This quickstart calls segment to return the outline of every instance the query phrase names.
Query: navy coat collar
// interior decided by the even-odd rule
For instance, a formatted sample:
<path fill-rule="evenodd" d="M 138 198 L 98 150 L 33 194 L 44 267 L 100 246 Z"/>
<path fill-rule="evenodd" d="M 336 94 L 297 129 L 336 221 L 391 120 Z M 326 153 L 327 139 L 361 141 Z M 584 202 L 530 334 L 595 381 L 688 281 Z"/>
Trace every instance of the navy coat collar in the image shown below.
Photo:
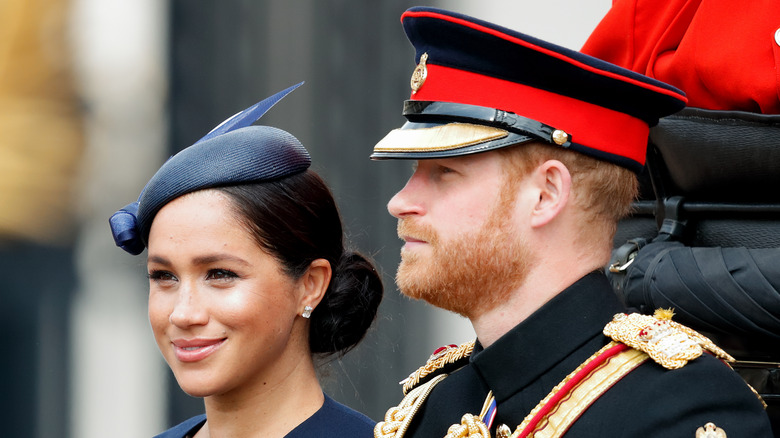
<path fill-rule="evenodd" d="M 594 272 L 582 278 L 556 296 L 530 316 L 484 350 L 478 341 L 470 361 L 487 387 L 492 389 L 498 403 L 508 399 L 566 360 L 567 356 L 600 335 L 606 323 L 610 321 L 615 313 L 624 312 L 624 308 L 612 290 L 605 276 L 600 272 Z"/>

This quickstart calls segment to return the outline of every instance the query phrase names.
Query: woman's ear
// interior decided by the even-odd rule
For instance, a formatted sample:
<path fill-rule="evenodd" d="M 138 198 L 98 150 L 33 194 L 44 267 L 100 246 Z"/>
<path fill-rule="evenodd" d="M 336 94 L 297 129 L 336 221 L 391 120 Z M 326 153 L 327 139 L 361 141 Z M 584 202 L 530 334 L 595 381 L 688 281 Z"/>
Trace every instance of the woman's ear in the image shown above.
<path fill-rule="evenodd" d="M 536 168 L 533 172 L 533 181 L 539 194 L 539 198 L 533 208 L 531 219 L 531 227 L 540 227 L 546 225 L 559 215 L 569 202 L 571 191 L 571 175 L 567 167 L 561 162 L 557 160 L 548 160 Z"/>
<path fill-rule="evenodd" d="M 302 313 L 305 306 L 310 306 L 313 310 L 319 304 L 329 286 L 332 275 L 332 269 L 330 263 L 324 259 L 315 259 L 309 266 L 309 267 L 299 280 L 299 284 L 302 289 L 302 293 L 300 305 L 301 308 L 299 313 Z"/>

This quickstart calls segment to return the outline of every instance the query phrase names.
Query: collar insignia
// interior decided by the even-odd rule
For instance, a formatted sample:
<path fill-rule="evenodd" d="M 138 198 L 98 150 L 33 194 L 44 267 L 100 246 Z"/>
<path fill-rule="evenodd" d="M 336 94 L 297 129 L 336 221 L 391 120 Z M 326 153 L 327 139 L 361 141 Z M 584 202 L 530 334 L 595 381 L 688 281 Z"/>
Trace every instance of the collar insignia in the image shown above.
<path fill-rule="evenodd" d="M 440 373 L 453 368 L 459 368 L 464 360 L 468 360 L 473 351 L 475 343 L 472 341 L 458 346 L 453 344 L 438 348 L 429 358 L 426 364 L 419 368 L 400 383 L 403 387 L 403 392 L 405 395 L 412 389 L 422 382 L 431 378 Z"/>

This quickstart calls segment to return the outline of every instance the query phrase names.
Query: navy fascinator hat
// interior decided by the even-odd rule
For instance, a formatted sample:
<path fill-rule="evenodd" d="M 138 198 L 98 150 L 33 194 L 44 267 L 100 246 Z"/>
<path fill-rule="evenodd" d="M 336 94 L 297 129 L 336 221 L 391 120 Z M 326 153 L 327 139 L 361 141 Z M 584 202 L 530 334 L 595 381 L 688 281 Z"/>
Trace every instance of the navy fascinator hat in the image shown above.
<path fill-rule="evenodd" d="M 251 126 L 254 122 L 264 115 L 273 105 L 304 82 L 301 82 L 261 101 L 226 120 L 198 141 L 170 158 L 149 181 L 136 202 L 126 206 L 112 215 L 109 222 L 116 245 L 133 255 L 140 254 L 146 246 L 152 221 L 159 210 L 170 201 L 190 192 L 215 187 L 273 180 L 303 172 L 310 166 L 311 161 L 308 152 L 294 136 L 283 130 L 267 126 Z"/>

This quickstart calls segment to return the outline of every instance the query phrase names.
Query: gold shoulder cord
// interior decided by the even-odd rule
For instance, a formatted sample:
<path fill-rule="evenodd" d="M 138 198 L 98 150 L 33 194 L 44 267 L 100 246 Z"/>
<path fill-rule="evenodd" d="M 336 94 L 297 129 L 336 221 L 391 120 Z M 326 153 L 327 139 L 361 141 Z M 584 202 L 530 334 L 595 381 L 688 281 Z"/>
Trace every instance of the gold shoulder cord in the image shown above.
<path fill-rule="evenodd" d="M 492 391 L 489 392 L 478 416 L 468 413 L 463 415 L 460 424 L 454 424 L 448 428 L 447 435 L 443 438 L 492 438 L 488 426 L 484 423 L 485 417 L 494 399 Z"/>
<path fill-rule="evenodd" d="M 398 406 L 390 408 L 385 415 L 384 421 L 377 423 L 374 430 L 374 438 L 399 438 L 403 437 L 414 416 L 427 397 L 436 385 L 448 375 L 441 371 L 446 367 L 470 356 L 476 343 L 472 341 L 461 345 L 451 345 L 437 349 L 423 366 L 419 368 L 402 381 L 404 398 Z M 420 381 L 431 376 L 435 376 L 429 381 L 420 386 Z M 436 375 L 437 371 L 442 374 Z"/>
<path fill-rule="evenodd" d="M 448 375 L 442 373 L 426 383 L 410 390 L 398 406 L 390 408 L 386 413 L 383 421 L 378 422 L 374 429 L 374 438 L 402 438 L 417 411 L 423 403 L 434 387 L 437 384 Z"/>

